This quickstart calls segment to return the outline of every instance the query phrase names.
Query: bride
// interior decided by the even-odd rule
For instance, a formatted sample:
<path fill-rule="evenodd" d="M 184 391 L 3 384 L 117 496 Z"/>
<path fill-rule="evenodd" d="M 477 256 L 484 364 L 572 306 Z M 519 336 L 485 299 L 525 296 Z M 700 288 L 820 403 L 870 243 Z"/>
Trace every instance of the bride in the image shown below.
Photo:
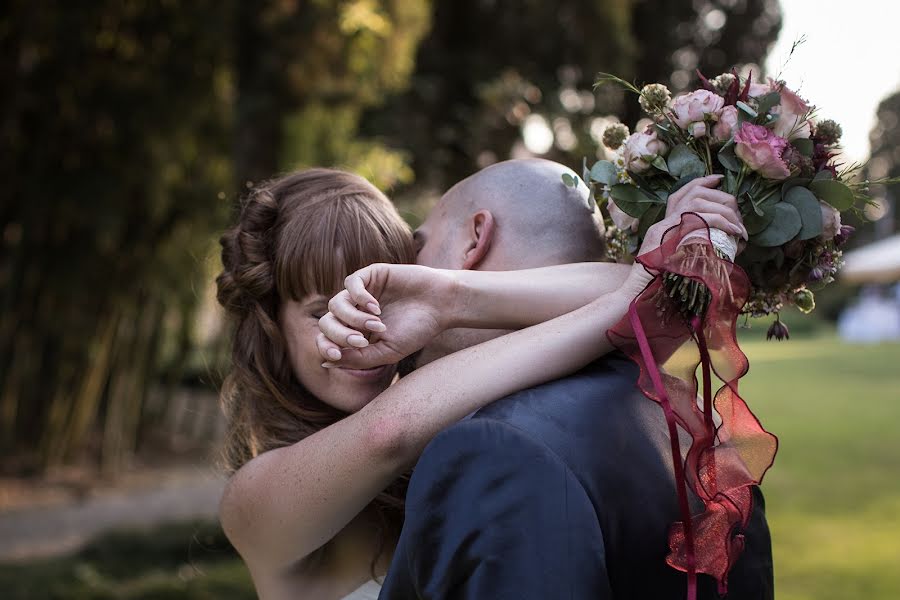
<path fill-rule="evenodd" d="M 233 323 L 232 368 L 221 393 L 229 427 L 225 457 L 230 476 L 220 504 L 220 518 L 227 536 L 247 564 L 260 598 L 377 599 L 380 577 L 386 572 L 402 522 L 405 476 L 426 444 L 444 428 L 489 403 L 517 391 L 571 373 L 612 349 L 603 333 L 623 316 L 631 299 L 648 283 L 649 275 L 640 267 L 590 263 L 501 273 L 451 272 L 417 267 L 410 271 L 435 308 L 428 336 L 452 327 L 519 328 L 516 332 L 436 360 L 397 381 L 396 363 L 366 370 L 340 366 L 341 349 L 368 347 L 368 339 L 343 325 L 380 335 L 387 330 L 378 302 L 372 297 L 362 321 L 354 322 L 352 307 L 343 306 L 344 324 L 329 312 L 329 299 L 343 289 L 345 277 L 373 263 L 414 263 L 415 251 L 411 233 L 388 199 L 364 179 L 339 170 L 311 169 L 279 177 L 256 188 L 246 200 L 237 223 L 221 238 L 223 271 L 217 278 L 218 298 Z M 736 211 L 692 192 L 717 184 L 705 177 L 673 194 L 667 217 L 647 232 L 642 253 L 658 246 L 664 230 L 678 222 L 682 212 L 697 212 L 709 222 L 741 223 Z M 420 332 L 402 341 L 412 351 L 428 341 Z M 344 344 L 333 344 L 320 334 L 321 329 Z M 441 394 L 452 377 L 454 395 Z M 320 351 L 332 361 L 323 364 Z"/>

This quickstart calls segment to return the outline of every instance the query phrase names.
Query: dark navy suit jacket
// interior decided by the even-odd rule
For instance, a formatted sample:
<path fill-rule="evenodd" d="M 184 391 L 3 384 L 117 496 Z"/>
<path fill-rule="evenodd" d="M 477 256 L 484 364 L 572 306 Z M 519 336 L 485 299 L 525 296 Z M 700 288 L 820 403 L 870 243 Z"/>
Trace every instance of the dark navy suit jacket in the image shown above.
<path fill-rule="evenodd" d="M 574 375 L 527 390 L 495 402 L 438 435 L 425 449 L 412 475 L 406 501 L 406 521 L 381 594 L 381 600 L 430 599 L 540 600 L 561 599 L 675 600 L 686 597 L 685 576 L 665 564 L 669 525 L 680 519 L 672 469 L 669 439 L 662 409 L 636 389 L 637 366 L 619 354 L 612 354 Z M 765 600 L 773 597 L 771 546 L 761 492 L 754 488 L 754 511 L 746 532 L 746 548 L 730 574 L 728 599 Z M 701 575 L 699 598 L 718 598 L 712 579 Z M 695 514 L 702 508 L 693 497 Z"/>

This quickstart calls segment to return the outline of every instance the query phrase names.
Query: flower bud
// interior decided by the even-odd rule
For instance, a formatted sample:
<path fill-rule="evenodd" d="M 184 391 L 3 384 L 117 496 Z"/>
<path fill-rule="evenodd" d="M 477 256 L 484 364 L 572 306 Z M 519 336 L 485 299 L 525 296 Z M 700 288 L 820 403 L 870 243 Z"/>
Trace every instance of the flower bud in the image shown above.
<path fill-rule="evenodd" d="M 641 89 L 639 100 L 640 106 L 646 112 L 651 114 L 665 109 L 671 99 L 671 93 L 665 85 L 656 83 L 646 85 Z"/>
<path fill-rule="evenodd" d="M 777 318 L 769 328 L 766 335 L 766 339 L 770 341 L 773 337 L 778 341 L 789 339 L 789 332 L 788 327 Z"/>
<path fill-rule="evenodd" d="M 723 96 L 726 94 L 729 88 L 736 79 L 734 74 L 730 73 L 722 73 L 710 81 L 716 93 Z"/>
<path fill-rule="evenodd" d="M 815 307 L 814 293 L 809 290 L 804 288 L 796 291 L 793 298 L 794 303 L 802 313 L 807 314 L 811 312 Z"/>
<path fill-rule="evenodd" d="M 848 241 L 849 238 L 855 230 L 855 227 L 848 225 L 841 225 L 839 232 L 835 236 L 833 240 L 836 246 L 841 246 Z"/>
<path fill-rule="evenodd" d="M 629 130 L 626 125 L 619 123 L 614 123 L 605 128 L 602 135 L 602 141 L 605 146 L 613 150 L 618 149 L 629 135 Z"/>
<path fill-rule="evenodd" d="M 826 145 L 833 145 L 838 143 L 843 133 L 842 128 L 838 123 L 830 119 L 819 122 L 816 126 L 815 131 L 815 136 L 817 140 Z"/>

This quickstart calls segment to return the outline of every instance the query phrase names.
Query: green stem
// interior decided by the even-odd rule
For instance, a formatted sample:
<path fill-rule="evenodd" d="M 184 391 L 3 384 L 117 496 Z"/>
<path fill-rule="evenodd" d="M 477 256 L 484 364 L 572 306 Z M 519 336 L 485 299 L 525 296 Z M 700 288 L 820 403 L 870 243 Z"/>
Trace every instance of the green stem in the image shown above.
<path fill-rule="evenodd" d="M 711 153 L 708 141 L 708 138 L 704 142 L 706 153 L 707 175 L 712 175 L 713 173 Z"/>

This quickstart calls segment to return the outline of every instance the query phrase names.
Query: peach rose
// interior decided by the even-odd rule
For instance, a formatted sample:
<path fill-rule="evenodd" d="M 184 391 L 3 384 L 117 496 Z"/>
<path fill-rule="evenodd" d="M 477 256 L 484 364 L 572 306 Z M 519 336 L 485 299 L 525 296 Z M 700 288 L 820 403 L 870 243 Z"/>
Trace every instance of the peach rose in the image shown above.
<path fill-rule="evenodd" d="M 724 106 L 724 99 L 715 93 L 701 89 L 675 98 L 671 107 L 674 122 L 681 128 L 687 129 L 691 123 L 704 121 L 708 115 L 713 115 L 719 112 Z"/>
<path fill-rule="evenodd" d="M 736 132 L 738 124 L 738 116 L 736 106 L 725 106 L 718 116 L 718 120 L 713 128 L 712 135 L 715 140 L 719 142 L 725 142 L 730 139 Z"/>

